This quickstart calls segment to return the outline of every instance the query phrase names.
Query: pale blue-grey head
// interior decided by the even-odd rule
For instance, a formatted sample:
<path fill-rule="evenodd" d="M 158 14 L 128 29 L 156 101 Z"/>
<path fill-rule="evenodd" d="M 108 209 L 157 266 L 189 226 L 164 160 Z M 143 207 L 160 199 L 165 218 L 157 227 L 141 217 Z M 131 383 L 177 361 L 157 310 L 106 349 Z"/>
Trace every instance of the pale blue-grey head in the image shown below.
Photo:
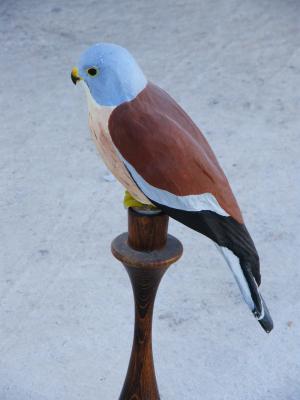
<path fill-rule="evenodd" d="M 87 49 L 81 56 L 78 65 L 72 71 L 72 79 L 74 83 L 81 79 L 85 81 L 93 98 L 99 105 L 108 106 L 117 106 L 125 102 L 133 99 L 145 88 L 147 81 L 141 69 L 131 54 L 124 48 L 115 44 L 105 43 L 98 43 Z"/>

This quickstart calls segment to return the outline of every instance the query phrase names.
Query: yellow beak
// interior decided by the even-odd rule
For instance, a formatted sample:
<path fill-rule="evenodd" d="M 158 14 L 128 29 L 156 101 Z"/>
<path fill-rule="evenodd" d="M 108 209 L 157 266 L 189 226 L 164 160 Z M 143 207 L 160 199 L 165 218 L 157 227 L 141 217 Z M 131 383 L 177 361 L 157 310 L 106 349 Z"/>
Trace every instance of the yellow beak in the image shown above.
<path fill-rule="evenodd" d="M 79 75 L 78 69 L 77 67 L 73 67 L 72 71 L 71 72 L 71 77 L 72 81 L 76 86 L 77 81 L 81 80 L 82 79 Z"/>

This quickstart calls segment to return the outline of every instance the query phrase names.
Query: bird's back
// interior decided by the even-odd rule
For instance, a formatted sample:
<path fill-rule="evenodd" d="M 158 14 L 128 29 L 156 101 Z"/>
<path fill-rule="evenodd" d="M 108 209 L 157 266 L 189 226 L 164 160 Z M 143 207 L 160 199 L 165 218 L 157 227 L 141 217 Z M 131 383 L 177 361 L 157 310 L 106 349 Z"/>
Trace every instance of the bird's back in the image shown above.
<path fill-rule="evenodd" d="M 239 222 L 243 221 L 240 210 L 227 180 L 209 144 L 199 129 L 181 107 L 164 91 L 152 83 L 148 83 L 146 87 L 134 100 L 125 103 L 115 108 L 110 117 L 109 124 L 109 130 L 114 143 L 121 154 L 147 182 L 156 188 L 164 190 L 178 196 L 187 196 L 208 193 L 214 196 L 223 210 Z"/>

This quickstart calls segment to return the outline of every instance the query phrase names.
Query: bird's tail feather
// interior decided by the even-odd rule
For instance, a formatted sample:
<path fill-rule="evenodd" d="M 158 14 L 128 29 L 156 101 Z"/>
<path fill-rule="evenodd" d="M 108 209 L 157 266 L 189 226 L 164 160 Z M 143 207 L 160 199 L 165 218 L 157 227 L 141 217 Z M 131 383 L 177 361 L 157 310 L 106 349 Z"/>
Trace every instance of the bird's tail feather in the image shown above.
<path fill-rule="evenodd" d="M 217 212 L 205 211 L 191 212 L 172 208 L 162 205 L 151 200 L 156 206 L 160 208 L 167 214 L 178 221 L 210 238 L 215 242 L 225 258 L 232 272 L 246 302 L 256 318 L 266 332 L 270 332 L 273 327 L 272 319 L 264 301 L 258 289 L 261 280 L 259 258 L 254 244 L 249 233 L 244 224 L 241 224 L 229 216 L 220 216 Z"/>
<path fill-rule="evenodd" d="M 234 276 L 235 279 L 239 287 L 245 301 L 250 309 L 265 331 L 268 333 L 273 329 L 273 322 L 268 309 L 260 293 L 259 292 L 257 283 L 252 273 L 252 267 L 246 262 L 244 266 L 236 255 L 228 249 L 224 247 L 216 245 L 221 252 Z"/>

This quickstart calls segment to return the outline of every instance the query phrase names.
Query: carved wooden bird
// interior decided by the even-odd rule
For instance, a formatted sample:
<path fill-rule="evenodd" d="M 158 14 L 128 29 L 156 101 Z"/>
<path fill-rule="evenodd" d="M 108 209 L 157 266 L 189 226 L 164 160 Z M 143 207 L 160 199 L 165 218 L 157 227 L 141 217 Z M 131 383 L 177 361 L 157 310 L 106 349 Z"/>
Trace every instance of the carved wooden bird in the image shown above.
<path fill-rule="evenodd" d="M 174 219 L 212 239 L 217 245 L 231 270 L 247 304 L 265 331 L 270 332 L 273 327 L 272 319 L 258 288 L 261 283 L 259 257 L 253 242 L 247 230 L 240 210 L 227 179 L 207 141 L 199 129 L 182 108 L 162 89 L 148 81 L 132 55 L 125 49 L 115 44 L 99 43 L 91 47 L 82 54 L 77 67 L 72 68 L 71 78 L 74 84 L 81 82 L 85 87 L 88 101 L 90 130 L 98 150 L 108 168 L 128 191 L 125 203 L 129 205 L 151 205 L 157 207 Z"/>

